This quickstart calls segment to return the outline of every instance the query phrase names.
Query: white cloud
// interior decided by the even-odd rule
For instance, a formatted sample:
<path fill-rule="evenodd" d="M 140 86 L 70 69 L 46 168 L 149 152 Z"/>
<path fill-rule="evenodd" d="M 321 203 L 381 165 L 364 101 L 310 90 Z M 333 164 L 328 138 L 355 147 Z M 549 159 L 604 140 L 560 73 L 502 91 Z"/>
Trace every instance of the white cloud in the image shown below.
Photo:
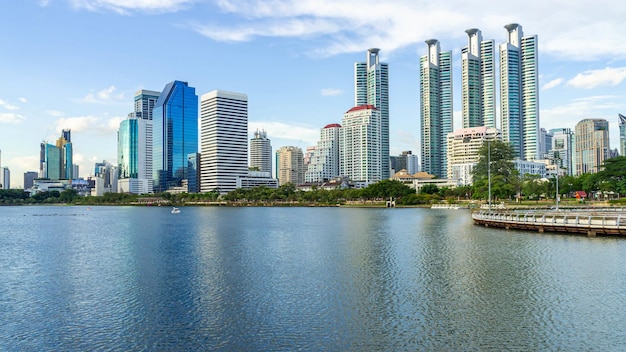
<path fill-rule="evenodd" d="M 19 102 L 26 103 L 29 101 L 25 98 L 23 97 L 19 97 L 21 98 L 17 98 L 21 101 Z"/>
<path fill-rule="evenodd" d="M 112 85 L 109 87 L 96 92 L 92 91 L 84 97 L 78 100 L 83 103 L 102 104 L 127 103 L 126 99 L 125 92 L 118 93 L 116 87 Z"/>
<path fill-rule="evenodd" d="M 49 3 L 51 1 L 47 0 L 39 0 L 39 6 L 46 7 Z"/>
<path fill-rule="evenodd" d="M 568 127 L 573 129 L 576 124 L 581 120 L 588 118 L 602 118 L 610 120 L 612 116 L 617 116 L 617 111 L 626 108 L 626 103 L 620 105 L 615 103 L 618 99 L 614 96 L 589 96 L 591 97 L 582 98 L 569 101 L 567 104 L 544 109 L 540 109 L 541 126 L 548 130 L 552 128 Z"/>
<path fill-rule="evenodd" d="M 340 89 L 330 88 L 325 88 L 320 90 L 322 91 L 320 92 L 322 96 L 335 96 L 340 95 L 344 92 Z"/>
<path fill-rule="evenodd" d="M 545 90 L 547 90 L 556 87 L 562 83 L 563 81 L 563 79 L 561 78 L 557 78 L 550 81 L 543 85 L 542 89 Z"/>
<path fill-rule="evenodd" d="M 56 125 L 55 129 L 59 134 L 64 129 L 69 129 L 73 132 L 80 132 L 88 130 L 92 128 L 97 128 L 98 126 L 99 118 L 94 116 L 85 116 L 83 117 L 75 117 L 61 118 L 56 121 Z"/>
<path fill-rule="evenodd" d="M 2 100 L 0 100 L 0 107 L 2 107 L 8 110 L 18 110 L 19 108 L 18 106 L 10 104 Z"/>
<path fill-rule="evenodd" d="M 45 112 L 51 116 L 56 117 L 61 117 L 65 115 L 63 112 L 55 110 L 49 110 Z"/>
<path fill-rule="evenodd" d="M 626 15 L 626 3 L 617 3 L 611 0 L 596 0 L 593 7 L 585 2 L 569 2 L 565 8 L 561 3 L 538 0 L 528 0 L 524 6 L 498 0 L 482 0 L 479 7 L 462 0 L 448 0 L 444 2 L 427 2 L 407 0 L 390 0 L 386 1 L 364 0 L 219 0 L 215 2 L 220 10 L 228 15 L 228 22 L 196 24 L 193 28 L 201 34 L 218 41 L 248 41 L 260 37 L 283 37 L 316 38 L 316 45 L 311 54 L 331 56 L 336 54 L 360 51 L 368 47 L 384 47 L 385 52 L 390 53 L 397 49 L 416 44 L 423 45 L 424 40 L 437 37 L 442 43 L 442 48 L 457 47 L 457 43 L 466 43 L 467 39 L 464 29 L 478 27 L 483 31 L 484 38 L 503 42 L 506 34 L 503 26 L 508 23 L 517 22 L 524 26 L 524 34 L 539 34 L 541 52 L 577 60 L 586 60 L 604 57 L 626 57 L 626 50 L 621 33 L 614 29 L 622 26 L 622 20 Z M 491 15 L 484 14 L 487 7 Z"/>
<path fill-rule="evenodd" d="M 157 13 L 176 12 L 184 8 L 195 0 L 70 0 L 72 6 L 78 9 L 85 9 L 91 11 L 96 11 L 107 10 L 116 12 L 120 14 L 126 15 L 132 12 L 140 12 Z"/>
<path fill-rule="evenodd" d="M 109 119 L 108 119 L 103 127 L 106 132 L 111 133 L 115 133 L 119 130 L 120 122 L 126 119 L 123 117 L 114 117 Z"/>
<path fill-rule="evenodd" d="M 319 138 L 320 133 L 320 129 L 300 124 L 293 124 L 270 121 L 259 121 L 257 122 L 249 122 L 249 134 L 253 134 L 257 129 L 266 131 L 269 139 L 280 139 L 295 142 L 292 144 L 299 144 L 299 146 L 305 145 L 307 146 L 316 144 Z"/>
<path fill-rule="evenodd" d="M 604 86 L 616 86 L 626 79 L 626 67 L 622 67 L 614 68 L 608 67 L 603 69 L 587 71 L 579 74 L 567 82 L 567 85 L 572 87 L 588 89 Z"/>
<path fill-rule="evenodd" d="M 0 123 L 18 123 L 24 120 L 24 116 L 20 115 L 21 114 L 10 113 L 6 113 L 0 112 Z"/>

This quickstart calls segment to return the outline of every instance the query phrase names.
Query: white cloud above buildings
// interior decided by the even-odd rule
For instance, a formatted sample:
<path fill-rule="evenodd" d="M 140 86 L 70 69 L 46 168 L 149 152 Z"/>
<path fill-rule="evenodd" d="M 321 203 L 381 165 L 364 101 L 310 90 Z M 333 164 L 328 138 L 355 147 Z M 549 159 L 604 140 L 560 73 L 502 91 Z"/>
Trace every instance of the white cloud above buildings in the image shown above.
<path fill-rule="evenodd" d="M 257 129 L 266 131 L 269 139 L 279 139 L 289 141 L 292 145 L 301 147 L 303 150 L 308 146 L 316 144 L 319 138 L 320 132 L 320 128 L 316 128 L 302 124 L 287 123 L 272 121 L 250 121 L 248 125 L 249 135 L 253 134 Z"/>
<path fill-rule="evenodd" d="M 16 123 L 20 122 L 25 119 L 22 115 L 10 112 L 0 112 L 0 123 Z"/>
<path fill-rule="evenodd" d="M 609 67 L 602 69 L 592 70 L 577 74 L 574 78 L 568 81 L 566 85 L 578 88 L 589 89 L 604 86 L 616 86 L 626 79 L 626 67 L 622 67 L 614 68 Z"/>
<path fill-rule="evenodd" d="M 134 12 L 161 13 L 176 12 L 185 8 L 190 4 L 194 2 L 194 0 L 69 0 L 71 5 L 77 9 L 85 9 L 89 11 L 102 11 L 104 10 L 113 11 L 119 14 L 128 15 Z M 47 6 L 47 1 L 43 1 Z"/>
<path fill-rule="evenodd" d="M 320 92 L 322 96 L 337 96 L 342 94 L 344 92 L 340 89 L 332 88 L 325 88 L 320 90 Z"/>
<path fill-rule="evenodd" d="M 117 103 L 128 104 L 128 98 L 126 92 L 118 92 L 115 86 L 112 85 L 108 87 L 98 91 L 92 91 L 78 101 L 82 103 L 95 104 L 115 104 Z"/>
<path fill-rule="evenodd" d="M 557 78 L 548 82 L 542 86 L 542 89 L 545 90 L 551 89 L 556 87 L 560 85 L 563 81 L 563 79 L 561 78 Z"/>

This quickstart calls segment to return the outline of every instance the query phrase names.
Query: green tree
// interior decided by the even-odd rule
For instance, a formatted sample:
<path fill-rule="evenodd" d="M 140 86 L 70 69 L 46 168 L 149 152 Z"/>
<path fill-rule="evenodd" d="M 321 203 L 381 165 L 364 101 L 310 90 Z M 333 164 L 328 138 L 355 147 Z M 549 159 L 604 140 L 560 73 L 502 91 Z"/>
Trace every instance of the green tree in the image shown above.
<path fill-rule="evenodd" d="M 492 198 L 510 198 L 520 191 L 521 181 L 520 183 L 519 172 L 515 169 L 513 161 L 515 157 L 515 152 L 510 144 L 499 140 L 485 141 L 479 151 L 479 160 L 472 170 L 474 196 L 485 199 L 488 197 L 489 179 L 489 173 L 491 176 L 491 192 Z"/>
<path fill-rule="evenodd" d="M 605 191 L 613 191 L 622 195 L 626 194 L 626 156 L 619 156 L 614 158 L 608 159 L 603 162 L 602 170 L 598 172 L 595 178 L 599 189 Z"/>

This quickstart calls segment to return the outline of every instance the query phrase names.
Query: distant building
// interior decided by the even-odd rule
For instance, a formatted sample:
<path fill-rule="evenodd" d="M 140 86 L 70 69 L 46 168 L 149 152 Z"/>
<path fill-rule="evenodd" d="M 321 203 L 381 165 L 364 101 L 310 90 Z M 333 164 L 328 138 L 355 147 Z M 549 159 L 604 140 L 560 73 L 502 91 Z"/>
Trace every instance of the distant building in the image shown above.
<path fill-rule="evenodd" d="M 62 134 L 57 140 L 55 145 L 44 142 L 42 142 L 40 146 L 40 177 L 55 180 L 65 179 L 70 180 L 73 178 L 73 149 L 71 139 L 71 130 L 62 130 Z"/>
<path fill-rule="evenodd" d="M 248 177 L 248 98 L 246 94 L 217 90 L 201 95 L 200 117 L 201 121 L 201 136 L 200 189 L 203 193 L 217 190 L 221 193 L 227 193 L 237 188 L 237 178 Z"/>
<path fill-rule="evenodd" d="M 575 143 L 576 138 L 573 132 L 570 128 L 556 128 L 550 130 L 550 134 L 552 134 L 552 143 L 550 151 L 548 153 L 548 159 L 555 161 L 553 163 L 566 170 L 566 174 L 572 176 L 576 173 L 575 158 L 575 152 L 576 148 Z"/>
<path fill-rule="evenodd" d="M 161 93 L 157 91 L 154 91 L 141 89 L 135 93 L 134 102 L 134 113 L 135 117 L 146 120 L 153 121 L 153 111 L 156 104 L 159 98 Z"/>
<path fill-rule="evenodd" d="M 553 135 L 551 131 L 549 132 L 544 128 L 540 128 L 539 133 L 538 142 L 539 140 L 539 155 L 541 159 L 544 159 L 549 157 L 549 153 L 552 148 L 552 143 Z"/>
<path fill-rule="evenodd" d="M 432 39 L 426 41 L 428 53 L 420 58 L 420 114 L 421 136 L 421 170 L 440 177 L 445 177 L 447 166 L 447 149 L 446 138 L 447 134 L 453 131 L 452 76 L 452 51 L 441 52 L 438 40 Z"/>
<path fill-rule="evenodd" d="M 250 141 L 250 168 L 256 168 L 262 172 L 269 172 L 271 175 L 272 169 L 272 148 L 270 139 L 267 138 L 267 134 L 265 130 L 260 131 L 256 130 L 253 137 Z"/>
<path fill-rule="evenodd" d="M 34 171 L 29 171 L 24 173 L 23 187 L 25 190 L 33 187 L 34 184 L 34 180 L 38 178 L 38 173 Z"/>
<path fill-rule="evenodd" d="M 595 173 L 599 172 L 603 162 L 610 157 L 609 130 L 609 125 L 607 120 L 601 119 L 584 119 L 575 126 L 575 131 L 576 139 L 575 143 L 576 151 L 576 175 L 578 176 L 587 173 Z"/>
<path fill-rule="evenodd" d="M 154 106 L 153 113 L 153 184 L 155 192 L 165 192 L 171 187 L 181 187 L 184 180 L 188 180 L 188 154 L 198 153 L 198 98 L 194 88 L 189 86 L 187 82 L 173 81 L 165 86 Z"/>
<path fill-rule="evenodd" d="M 10 171 L 8 167 L 0 167 L 0 188 L 3 189 L 10 189 Z"/>
<path fill-rule="evenodd" d="M 409 174 L 413 174 L 419 171 L 419 161 L 417 155 L 412 154 L 412 151 L 403 151 L 399 156 L 394 157 L 395 161 L 394 170 L 398 170 L 395 172 L 405 169 Z"/>
<path fill-rule="evenodd" d="M 320 130 L 320 138 L 310 158 L 305 174 L 305 182 L 309 183 L 314 182 L 323 182 L 328 181 L 338 176 L 340 172 L 339 169 L 340 161 L 339 157 L 340 139 L 340 134 L 341 124 L 328 124 Z"/>
<path fill-rule="evenodd" d="M 383 63 L 379 61 L 379 55 L 380 49 L 376 48 L 372 48 L 367 50 L 367 57 L 366 62 L 355 62 L 355 106 L 370 105 L 374 106 L 379 111 L 380 117 L 380 132 L 379 136 L 381 171 L 381 179 L 388 179 L 390 176 L 389 155 L 390 157 L 389 136 L 389 68 L 387 63 Z"/>
<path fill-rule="evenodd" d="M 483 41 L 481 31 L 475 28 L 465 30 L 468 36 L 468 46 L 462 49 L 461 59 L 462 73 L 462 114 L 463 128 L 480 127 L 478 126 L 496 127 L 495 72 L 496 68 L 494 48 L 495 44 L 494 40 L 487 40 Z"/>
<path fill-rule="evenodd" d="M 473 182 L 472 172 L 480 158 L 479 151 L 486 141 L 500 140 L 500 131 L 493 127 L 480 126 L 476 127 L 459 129 L 447 135 L 448 163 L 447 178 L 453 180 L 457 180 L 459 184 L 466 185 L 471 185 Z"/>
<path fill-rule="evenodd" d="M 276 153 L 276 164 L 277 170 L 276 172 L 279 185 L 284 185 L 290 183 L 297 185 L 304 183 L 304 176 L 305 172 L 303 162 L 303 154 L 300 148 L 292 146 L 285 146 L 278 149 Z"/>
<path fill-rule="evenodd" d="M 344 115 L 339 133 L 339 175 L 346 176 L 353 182 L 366 185 L 382 180 L 381 146 L 380 143 L 380 113 L 378 109 L 372 105 L 361 105 L 348 110 Z"/>
<path fill-rule="evenodd" d="M 517 157 L 523 160 L 532 160 L 539 159 L 539 128 L 540 123 L 539 119 L 538 58 L 537 35 L 524 36 L 520 24 L 513 23 L 505 26 L 507 33 L 507 42 L 500 44 L 500 107 L 501 121 L 500 125 L 503 140 L 511 144 Z"/>
<path fill-rule="evenodd" d="M 619 154 L 623 156 L 626 156 L 626 116 L 625 116 L 621 114 L 617 114 L 617 118 L 619 125 Z"/>
<path fill-rule="evenodd" d="M 238 177 L 237 179 L 236 188 L 250 189 L 251 188 L 263 186 L 270 188 L 278 188 L 278 180 L 271 177 L 271 172 L 252 171 L 248 171 L 248 175 L 244 177 Z"/>
<path fill-rule="evenodd" d="M 94 169 L 94 175 L 96 179 L 96 188 L 101 187 L 101 192 L 99 189 L 98 193 L 103 193 L 97 195 L 101 195 L 104 193 L 117 193 L 118 189 L 118 167 L 106 161 L 101 162 L 103 163 L 96 163 Z"/>
<path fill-rule="evenodd" d="M 120 124 L 117 137 L 118 141 L 117 152 L 118 186 L 118 192 L 124 193 L 141 194 L 153 193 L 153 168 L 152 161 L 153 139 L 153 122 L 147 119 L 137 118 L 132 112 L 125 121 L 124 119 Z"/>
<path fill-rule="evenodd" d="M 547 174 L 546 171 L 546 164 L 542 162 L 517 159 L 516 158 L 513 162 L 516 170 L 518 171 L 520 176 L 528 174 L 534 175 L 538 175 L 542 178 L 545 178 Z"/>

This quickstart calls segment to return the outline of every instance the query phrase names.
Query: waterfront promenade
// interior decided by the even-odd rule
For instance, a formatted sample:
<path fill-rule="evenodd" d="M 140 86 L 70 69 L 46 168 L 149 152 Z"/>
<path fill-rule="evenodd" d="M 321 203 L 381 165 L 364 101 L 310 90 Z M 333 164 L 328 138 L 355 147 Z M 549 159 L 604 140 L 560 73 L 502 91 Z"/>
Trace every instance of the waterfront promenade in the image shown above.
<path fill-rule="evenodd" d="M 510 210 L 502 209 L 481 209 L 472 213 L 472 218 L 475 223 L 486 227 L 497 227 L 507 229 L 530 230 L 541 232 L 560 232 L 586 235 L 592 237 L 599 235 L 615 235 L 622 236 L 626 235 L 626 208 L 593 208 L 551 209 L 514 209 Z"/>

